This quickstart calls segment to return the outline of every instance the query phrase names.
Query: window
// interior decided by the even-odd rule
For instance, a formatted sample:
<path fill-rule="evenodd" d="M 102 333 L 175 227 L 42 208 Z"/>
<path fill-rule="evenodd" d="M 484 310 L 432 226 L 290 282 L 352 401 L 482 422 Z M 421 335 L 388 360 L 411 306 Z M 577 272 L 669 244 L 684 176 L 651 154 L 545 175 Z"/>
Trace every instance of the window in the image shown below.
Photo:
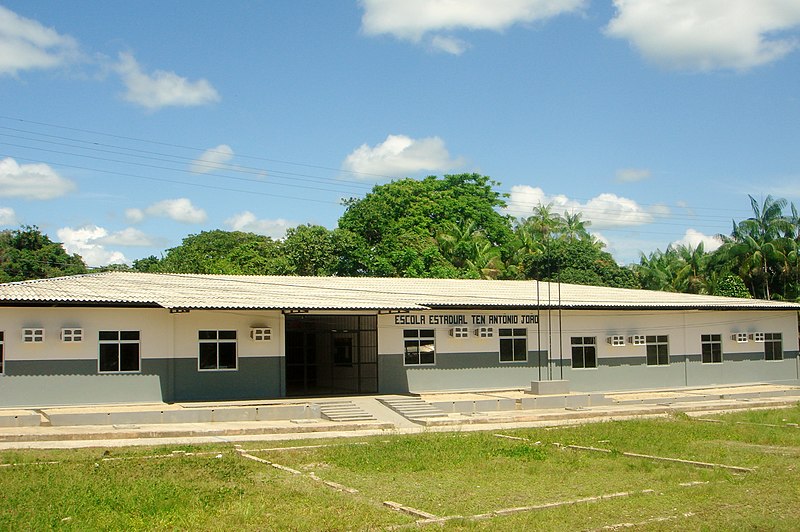
<path fill-rule="evenodd" d="M 260 342 L 265 342 L 271 340 L 272 332 L 270 328 L 259 327 L 255 327 L 250 329 L 250 336 L 253 341 Z"/>
<path fill-rule="evenodd" d="M 701 341 L 702 363 L 722 363 L 722 348 L 721 335 L 717 334 L 703 334 L 701 337 Z"/>
<path fill-rule="evenodd" d="M 99 372 L 140 372 L 140 331 L 99 331 Z"/>
<path fill-rule="evenodd" d="M 403 330 L 404 342 L 404 361 L 405 365 L 435 365 L 435 337 L 434 330 L 430 329 Z"/>
<path fill-rule="evenodd" d="M 494 335 L 494 327 L 479 327 L 473 331 L 475 336 L 479 338 L 492 338 Z"/>
<path fill-rule="evenodd" d="M 571 337 L 572 353 L 572 368 L 597 368 L 596 347 L 596 337 Z"/>
<path fill-rule="evenodd" d="M 499 328 L 500 344 L 500 362 L 523 362 L 527 361 L 527 329 L 523 328 L 517 328 L 511 329 Z"/>
<path fill-rule="evenodd" d="M 622 335 L 614 335 L 607 337 L 607 341 L 611 346 L 618 347 L 625 346 L 625 337 Z"/>
<path fill-rule="evenodd" d="M 198 366 L 199 370 L 237 370 L 237 353 L 236 330 L 202 330 L 198 332 L 199 344 L 199 351 Z"/>
<path fill-rule="evenodd" d="M 664 335 L 654 336 L 646 335 L 647 365 L 669 365 L 668 336 Z"/>
<path fill-rule="evenodd" d="M 733 340 L 738 343 L 747 343 L 748 341 L 748 337 L 747 333 L 741 332 L 737 333 L 732 334 L 732 340 Z"/>
<path fill-rule="evenodd" d="M 765 360 L 783 360 L 782 339 L 782 333 L 764 333 Z"/>
<path fill-rule="evenodd" d="M 83 329 L 79 328 L 63 328 L 61 332 L 61 338 L 63 342 L 82 342 L 83 333 Z"/>
<path fill-rule="evenodd" d="M 0 374 L 4 374 L 4 334 L 1 330 L 0 333 Z"/>
<path fill-rule="evenodd" d="M 40 328 L 23 328 L 22 331 L 23 342 L 28 343 L 39 343 L 44 341 L 44 329 Z"/>
<path fill-rule="evenodd" d="M 450 329 L 450 336 L 457 338 L 469 338 L 469 329 L 466 327 L 455 327 Z"/>
<path fill-rule="evenodd" d="M 629 343 L 636 346 L 637 345 L 646 345 L 646 337 L 643 335 L 633 335 L 628 338 Z"/>
<path fill-rule="evenodd" d="M 765 333 L 763 332 L 755 332 L 750 335 L 753 341 L 757 343 L 761 343 L 765 342 Z"/>

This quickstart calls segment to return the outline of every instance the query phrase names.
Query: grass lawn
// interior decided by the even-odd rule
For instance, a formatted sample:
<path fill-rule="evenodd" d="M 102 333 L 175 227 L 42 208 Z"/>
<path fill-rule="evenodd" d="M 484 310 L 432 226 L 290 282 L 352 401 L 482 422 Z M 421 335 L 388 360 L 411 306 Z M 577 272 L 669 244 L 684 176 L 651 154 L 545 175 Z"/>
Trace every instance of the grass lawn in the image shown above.
<path fill-rule="evenodd" d="M 444 529 L 535 530 L 590 530 L 636 523 L 638 530 L 797 530 L 800 526 L 800 406 L 784 409 L 714 416 L 715 423 L 695 420 L 680 414 L 664 419 L 609 422 L 570 427 L 381 437 L 323 441 L 248 443 L 243 447 L 254 456 L 298 471 L 298 475 L 242 456 L 229 444 L 187 447 L 0 452 L 0 470 L 0 530 L 85 529 L 125 529 L 356 530 L 413 527 L 418 518 L 387 508 L 382 502 L 391 501 L 446 519 Z M 749 473 L 623 456 L 624 451 L 751 468 Z M 562 447 L 576 445 L 609 449 L 609 454 Z M 335 490 L 336 483 L 357 492 Z"/>

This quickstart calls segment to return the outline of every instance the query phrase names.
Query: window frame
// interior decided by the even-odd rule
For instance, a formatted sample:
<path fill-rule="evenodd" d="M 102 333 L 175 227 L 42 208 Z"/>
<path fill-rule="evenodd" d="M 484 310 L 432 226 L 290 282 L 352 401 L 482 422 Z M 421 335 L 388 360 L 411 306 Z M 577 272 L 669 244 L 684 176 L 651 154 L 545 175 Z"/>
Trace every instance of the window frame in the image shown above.
<path fill-rule="evenodd" d="M 723 364 L 722 334 L 708 333 L 710 334 L 701 334 L 701 364 Z"/>
<path fill-rule="evenodd" d="M 668 335 L 645 335 L 646 357 L 646 365 L 649 367 L 661 367 L 670 365 L 669 358 L 669 339 Z M 651 364 L 651 356 L 655 356 L 655 362 Z M 652 348 L 654 348 L 655 353 L 651 353 Z M 662 347 L 664 352 L 662 353 Z"/>
<path fill-rule="evenodd" d="M 597 337 L 581 336 L 573 336 L 570 338 L 571 352 L 571 364 L 573 369 L 597 369 Z M 587 365 L 586 360 L 586 354 L 589 349 L 592 353 L 593 365 Z M 575 365 L 576 355 L 580 356 L 581 365 Z"/>
<path fill-rule="evenodd" d="M 109 374 L 130 374 L 141 373 L 141 332 L 137 330 L 102 330 L 98 332 L 98 373 Z M 137 365 L 136 369 L 122 369 L 123 355 L 123 346 L 129 346 L 136 345 L 136 357 Z M 117 369 L 103 369 L 103 362 L 104 350 L 103 346 L 116 346 Z M 103 335 L 116 334 L 116 339 L 106 338 L 104 340 Z M 136 338 L 123 338 L 123 336 L 131 336 L 135 334 Z"/>
<path fill-rule="evenodd" d="M 238 334 L 237 330 L 231 329 L 203 329 L 198 331 L 198 347 L 197 370 L 201 372 L 232 371 L 238 371 L 239 367 L 238 362 L 239 355 L 238 351 Z M 227 347 L 233 345 L 233 367 L 227 366 L 221 367 L 220 359 L 221 355 L 229 356 L 231 353 L 221 353 L 221 347 Z M 211 353 L 204 353 L 204 346 L 210 346 L 214 345 L 214 366 L 203 366 L 203 359 L 204 355 L 208 356 Z M 213 332 L 214 338 L 209 337 L 203 338 L 204 333 L 208 337 Z"/>
<path fill-rule="evenodd" d="M 403 343 L 404 345 L 403 358 L 404 367 L 436 366 L 436 352 L 435 329 L 403 329 Z M 431 352 L 432 360 L 429 362 L 423 362 L 423 346 L 434 346 Z M 413 357 L 414 351 L 409 351 L 409 347 L 413 348 L 416 347 L 416 361 L 413 361 Z M 425 358 L 428 359 L 428 353 L 425 353 Z"/>
<path fill-rule="evenodd" d="M 499 362 L 502 364 L 527 363 L 528 359 L 528 349 L 527 334 L 528 332 L 526 328 L 498 328 L 499 348 Z M 508 359 L 508 352 L 504 353 L 504 346 L 511 345 L 510 359 Z M 521 344 L 523 346 L 522 353 L 525 357 L 521 359 L 518 351 Z"/>
<path fill-rule="evenodd" d="M 765 361 L 780 361 L 784 359 L 783 350 L 782 333 L 778 332 L 779 333 L 764 333 L 764 353 Z M 775 348 L 776 345 L 778 348 L 776 352 Z"/>

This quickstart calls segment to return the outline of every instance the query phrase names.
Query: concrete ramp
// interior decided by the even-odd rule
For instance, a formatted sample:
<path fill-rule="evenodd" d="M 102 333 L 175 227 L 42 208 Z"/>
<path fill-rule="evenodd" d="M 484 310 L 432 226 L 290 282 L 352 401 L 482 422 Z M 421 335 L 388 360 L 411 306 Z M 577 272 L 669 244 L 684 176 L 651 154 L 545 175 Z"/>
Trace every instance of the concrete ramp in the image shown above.
<path fill-rule="evenodd" d="M 448 416 L 447 413 L 418 397 L 408 396 L 398 396 L 394 397 L 389 397 L 379 398 L 380 402 L 409 420 L 421 422 L 431 418 L 443 418 Z"/>

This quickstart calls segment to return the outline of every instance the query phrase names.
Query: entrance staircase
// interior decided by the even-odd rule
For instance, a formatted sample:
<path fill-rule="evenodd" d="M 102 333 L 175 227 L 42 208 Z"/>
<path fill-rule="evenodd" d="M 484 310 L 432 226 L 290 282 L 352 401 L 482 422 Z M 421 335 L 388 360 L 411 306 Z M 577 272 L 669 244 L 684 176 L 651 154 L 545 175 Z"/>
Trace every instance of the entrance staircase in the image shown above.
<path fill-rule="evenodd" d="M 320 413 L 322 417 L 331 421 L 336 421 L 340 422 L 349 421 L 378 421 L 373 415 L 365 411 L 351 401 L 339 401 L 313 402 L 320 407 Z"/>
<path fill-rule="evenodd" d="M 379 398 L 380 402 L 409 420 L 421 420 L 431 418 L 449 417 L 447 413 L 418 397 L 406 396 L 398 396 L 392 397 Z"/>

